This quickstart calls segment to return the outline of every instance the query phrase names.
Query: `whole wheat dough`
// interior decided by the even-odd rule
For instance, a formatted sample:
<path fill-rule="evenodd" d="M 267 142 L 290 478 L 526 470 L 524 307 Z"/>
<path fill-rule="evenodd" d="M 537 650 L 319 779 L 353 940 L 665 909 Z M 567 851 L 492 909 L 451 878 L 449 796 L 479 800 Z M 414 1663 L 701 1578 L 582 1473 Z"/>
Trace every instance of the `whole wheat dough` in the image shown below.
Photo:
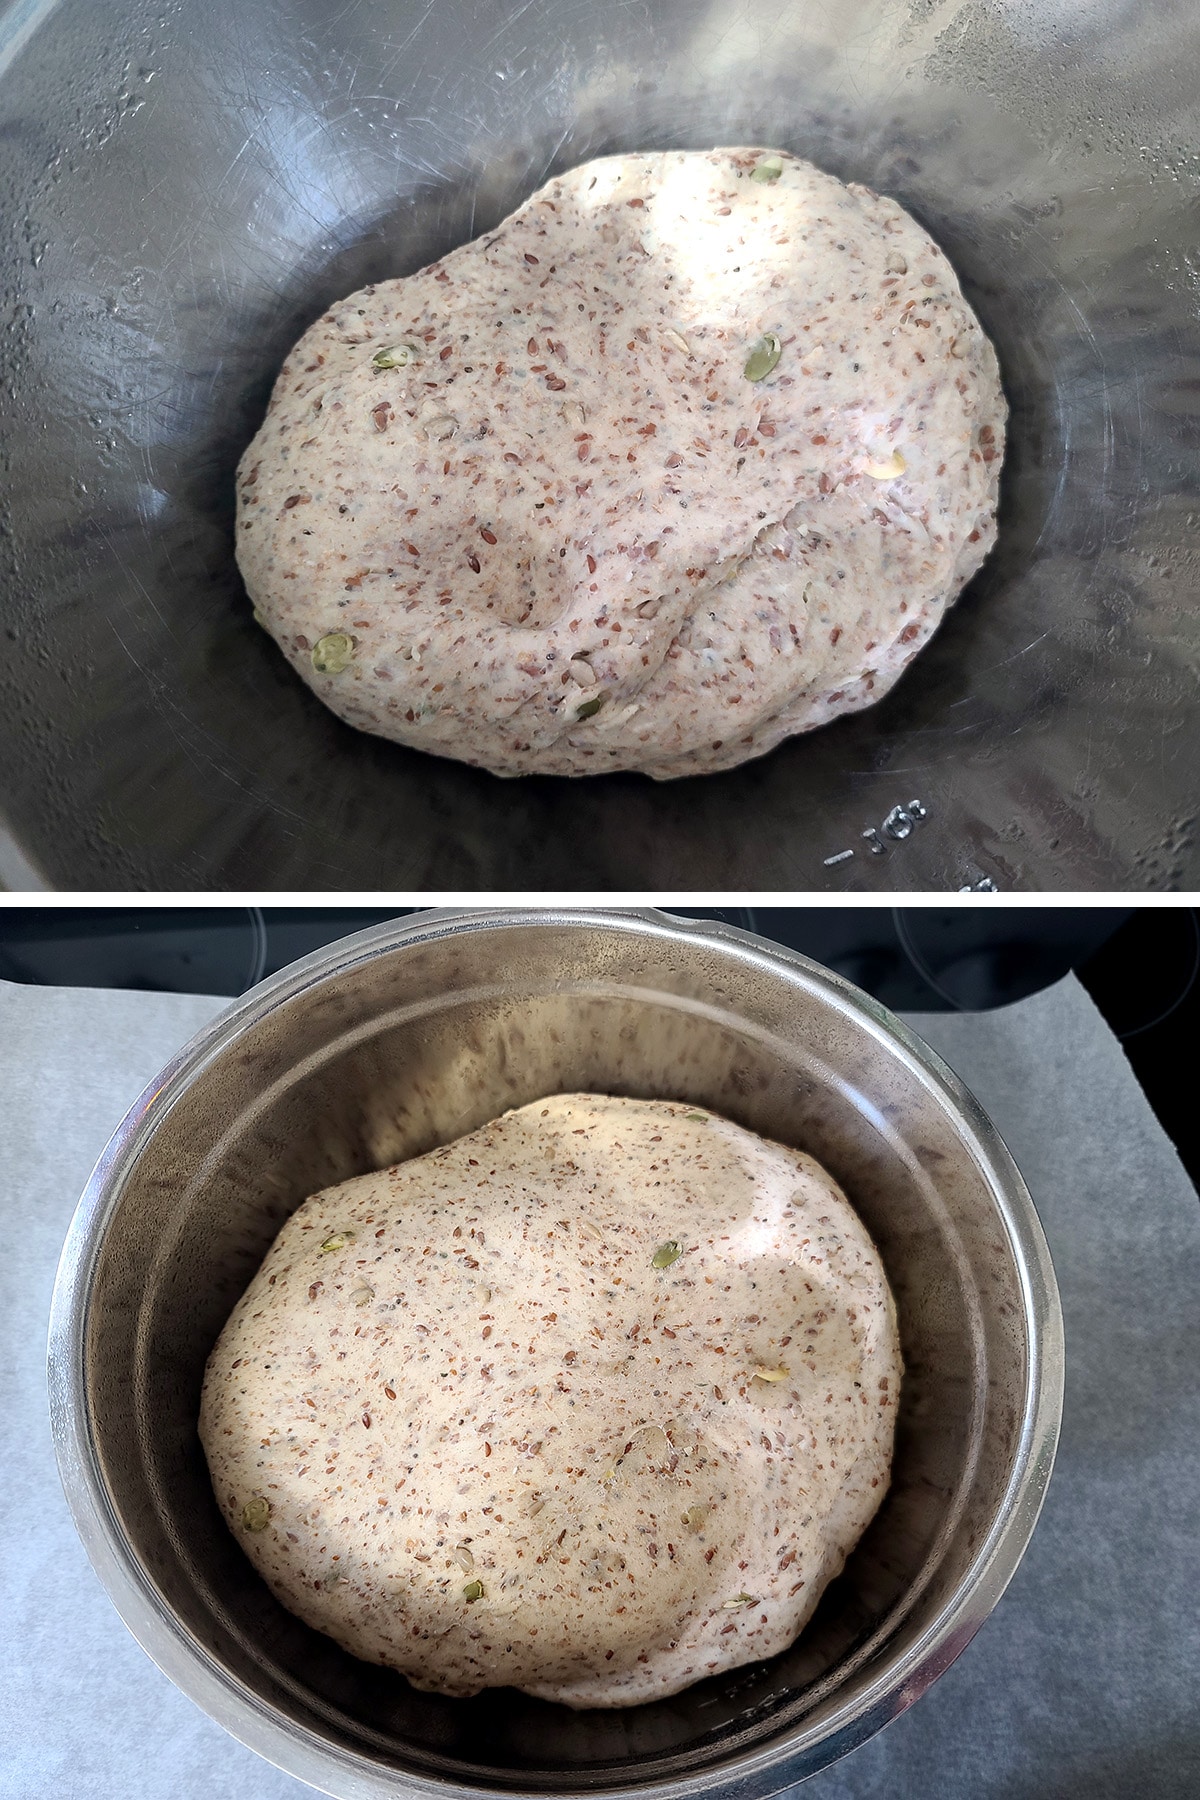
<path fill-rule="evenodd" d="M 797 733 L 880 699 L 921 647 L 992 544 L 1005 415 L 995 356 L 940 249 L 898 204 L 782 153 L 743 148 L 605 157 L 550 181 L 494 231 L 411 276 L 362 289 L 315 322 L 283 365 L 264 423 L 238 469 L 237 556 L 260 619 L 317 695 L 353 726 L 507 775 L 639 769 L 659 779 L 732 767 Z M 745 371 L 775 339 L 779 362 L 759 381 Z"/>
<path fill-rule="evenodd" d="M 812 1158 L 684 1105 L 574 1094 L 535 1102 L 433 1153 L 314 1195 L 289 1219 L 220 1336 L 205 1374 L 200 1429 L 220 1509 L 248 1555 L 283 1604 L 358 1656 L 402 1671 L 417 1687 L 459 1696 L 505 1684 L 574 1706 L 616 1706 L 671 1694 L 708 1674 L 772 1655 L 790 1645 L 878 1506 L 887 1486 L 901 1368 L 894 1309 L 878 1255 L 842 1192 Z"/>

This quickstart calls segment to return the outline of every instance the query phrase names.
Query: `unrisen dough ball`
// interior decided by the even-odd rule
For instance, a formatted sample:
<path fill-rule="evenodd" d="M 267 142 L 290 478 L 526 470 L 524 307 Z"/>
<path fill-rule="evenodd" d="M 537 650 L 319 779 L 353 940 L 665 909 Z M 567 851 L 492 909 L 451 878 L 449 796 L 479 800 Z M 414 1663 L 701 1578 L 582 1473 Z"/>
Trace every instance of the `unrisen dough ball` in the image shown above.
<path fill-rule="evenodd" d="M 239 466 L 237 543 L 240 565 L 260 619 L 319 697 L 353 726 L 507 775 L 637 769 L 659 778 L 725 769 L 886 693 L 991 547 L 1005 415 L 995 356 L 940 249 L 898 204 L 780 152 L 724 149 L 605 157 L 552 180 L 495 230 L 414 275 L 363 289 L 316 321 L 283 365 L 265 421 Z"/>
<path fill-rule="evenodd" d="M 200 1429 L 218 1501 L 230 1528 L 282 1603 L 356 1655 L 401 1671 L 418 1687 L 457 1696 L 505 1684 L 574 1706 L 617 1706 L 671 1694 L 706 1675 L 776 1654 L 792 1643 L 886 1491 L 901 1367 L 894 1310 L 878 1255 L 840 1189 L 811 1158 L 684 1105 L 575 1094 L 531 1104 L 438 1151 L 312 1196 L 289 1219 L 223 1331 L 205 1373 Z"/>

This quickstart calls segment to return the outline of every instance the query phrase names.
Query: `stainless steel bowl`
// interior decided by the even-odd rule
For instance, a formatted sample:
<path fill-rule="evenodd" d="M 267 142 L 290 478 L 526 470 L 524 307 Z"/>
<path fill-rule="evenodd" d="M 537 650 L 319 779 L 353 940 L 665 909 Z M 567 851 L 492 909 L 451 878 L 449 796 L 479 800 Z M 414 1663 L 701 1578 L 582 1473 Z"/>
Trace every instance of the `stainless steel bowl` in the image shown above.
<path fill-rule="evenodd" d="M 1198 745 L 1196 208 L 1200 201 L 1200 9 L 1190 0 L 844 0 L 818 7 L 801 0 L 360 0 L 336 7 L 323 0 L 0 0 L 0 591 L 0 759 L 10 834 L 0 880 L 92 887 L 476 890 L 949 889 L 989 876 L 1002 887 L 1114 889 L 1200 886 L 1194 775 Z M 232 559 L 233 472 L 291 342 L 329 303 L 367 281 L 409 272 L 496 221 L 552 172 L 608 150 L 776 143 L 895 196 L 934 232 L 998 347 L 1012 413 L 997 552 L 886 700 L 730 774 L 659 786 L 634 776 L 511 782 L 354 733 L 321 707 L 254 623 Z M 914 796 L 929 816 L 887 855 L 870 854 L 860 834 Z"/>
<path fill-rule="evenodd" d="M 346 1798 L 417 1792 L 460 1800 L 503 1792 L 656 1796 L 773 1795 L 845 1753 L 914 1701 L 969 1641 L 1012 1575 L 1038 1514 L 1057 1441 L 1063 1374 L 1061 1318 L 1049 1255 L 1028 1193 L 995 1130 L 950 1070 L 889 1013 L 837 976 L 735 929 L 697 926 L 658 913 L 543 910 L 433 913 L 350 937 L 258 987 L 185 1047 L 130 1111 L 96 1167 L 68 1236 L 55 1293 L 49 1346 L 52 1413 L 63 1482 L 89 1555 L 131 1631 L 177 1684 L 245 1743 L 320 1789 Z M 548 1092 L 575 1089 L 688 1099 L 813 1153 L 839 1177 L 878 1243 L 897 1299 L 906 1362 L 892 1486 L 880 1512 L 797 1644 L 785 1654 L 642 1707 L 581 1714 L 505 1690 L 457 1701 L 416 1692 L 400 1677 L 356 1661 L 282 1609 L 246 1561 L 217 1511 L 195 1429 L 203 1365 L 225 1318 L 285 1217 L 314 1188 L 422 1151 Z"/>

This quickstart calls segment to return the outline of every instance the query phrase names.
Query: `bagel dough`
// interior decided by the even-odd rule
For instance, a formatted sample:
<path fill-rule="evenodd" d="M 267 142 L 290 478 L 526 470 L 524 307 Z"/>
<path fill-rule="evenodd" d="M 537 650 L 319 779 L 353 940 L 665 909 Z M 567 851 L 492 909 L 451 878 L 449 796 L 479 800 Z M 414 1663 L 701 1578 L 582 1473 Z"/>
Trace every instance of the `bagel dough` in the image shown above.
<path fill-rule="evenodd" d="M 290 1217 L 221 1334 L 205 1373 L 200 1430 L 220 1508 L 237 1539 L 281 1603 L 359 1657 L 400 1670 L 416 1687 L 457 1696 L 504 1684 L 576 1707 L 618 1706 L 668 1695 L 709 1674 L 774 1655 L 791 1644 L 877 1508 L 887 1486 L 901 1367 L 894 1309 L 877 1252 L 839 1188 L 814 1160 L 687 1105 L 576 1094 L 530 1104 L 437 1151 L 313 1195 Z"/>
<path fill-rule="evenodd" d="M 741 148 L 604 157 L 551 180 L 496 229 L 413 275 L 362 289 L 318 319 L 290 354 L 238 476 L 237 556 L 259 617 L 305 682 L 350 725 L 506 775 L 638 769 L 660 779 L 728 768 L 886 693 L 993 544 L 1005 414 L 995 355 L 942 252 L 899 204 L 784 153 Z"/>

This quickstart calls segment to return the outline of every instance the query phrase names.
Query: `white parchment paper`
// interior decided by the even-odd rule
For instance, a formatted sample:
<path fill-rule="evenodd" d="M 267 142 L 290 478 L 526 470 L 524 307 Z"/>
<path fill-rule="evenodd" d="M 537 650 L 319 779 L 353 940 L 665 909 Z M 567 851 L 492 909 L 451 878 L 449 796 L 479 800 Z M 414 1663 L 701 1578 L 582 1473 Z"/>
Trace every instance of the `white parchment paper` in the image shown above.
<path fill-rule="evenodd" d="M 1010 1145 L 1036 1200 L 1055 1260 L 1067 1324 L 1067 1392 L 1059 1460 L 1039 1527 L 1011 1587 L 972 1645 L 926 1696 L 873 1741 L 802 1787 L 806 1800 L 1197 1800 L 1200 1772 L 1200 1203 L 1112 1035 L 1082 988 L 1071 977 L 1037 997 L 988 1015 L 927 1015 L 911 1021 L 974 1091 Z M 146 1081 L 225 1002 L 190 996 L 0 985 L 0 1111 L 4 1136 L 0 1313 L 0 1796 L 17 1800 L 296 1800 L 313 1791 L 242 1748 L 171 1685 L 129 1636 L 92 1572 L 70 1521 L 55 1470 L 45 1396 L 45 1329 L 57 1257 L 79 1193 L 103 1144 Z"/>

